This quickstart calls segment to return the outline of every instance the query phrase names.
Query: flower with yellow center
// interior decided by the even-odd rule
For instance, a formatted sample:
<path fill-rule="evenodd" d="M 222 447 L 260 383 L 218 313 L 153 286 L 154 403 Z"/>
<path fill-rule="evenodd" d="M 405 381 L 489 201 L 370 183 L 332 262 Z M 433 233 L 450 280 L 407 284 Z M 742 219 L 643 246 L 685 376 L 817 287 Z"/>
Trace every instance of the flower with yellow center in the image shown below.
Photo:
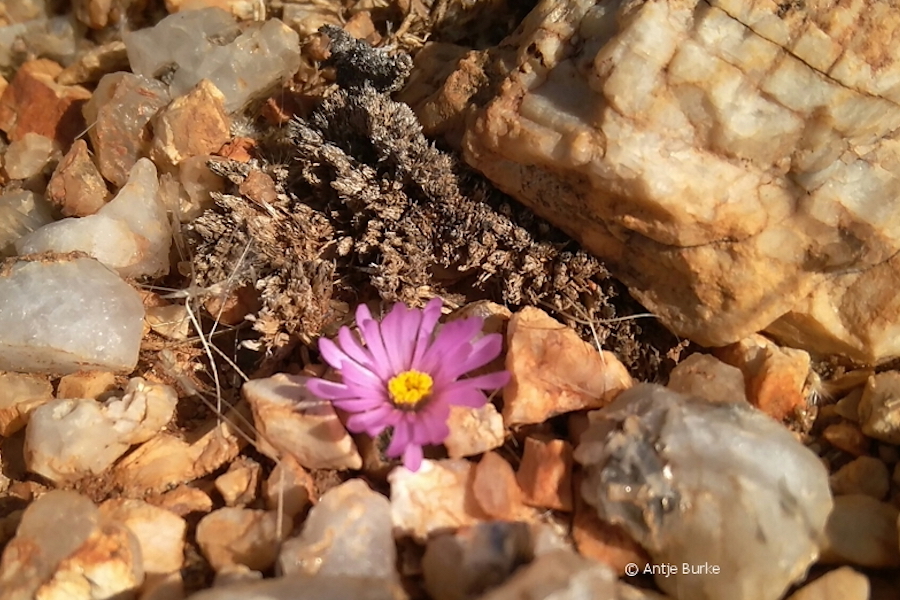
<path fill-rule="evenodd" d="M 388 391 L 395 406 L 406 409 L 413 408 L 432 394 L 433 383 L 432 377 L 425 373 L 413 370 L 402 372 L 389 380 Z"/>
<path fill-rule="evenodd" d="M 499 355 L 503 347 L 500 334 L 480 335 L 484 319 L 473 317 L 448 322 L 435 334 L 443 303 L 436 297 L 423 310 L 411 309 L 397 303 L 379 324 L 364 305 L 359 305 L 356 314 L 360 336 L 365 345 L 345 326 L 338 331 L 338 343 L 325 338 L 318 340 L 322 358 L 341 375 L 341 383 L 314 378 L 307 381 L 307 389 L 318 397 L 330 400 L 335 407 L 347 413 L 346 426 L 352 432 L 375 436 L 392 427 L 391 440 L 385 454 L 390 457 L 403 457 L 404 465 L 412 471 L 418 470 L 424 457 L 423 446 L 443 443 L 449 433 L 448 421 L 451 405 L 475 408 L 483 407 L 487 401 L 484 391 L 502 387 L 509 381 L 509 373 L 502 371 L 464 378 L 470 371 L 483 367 Z"/>

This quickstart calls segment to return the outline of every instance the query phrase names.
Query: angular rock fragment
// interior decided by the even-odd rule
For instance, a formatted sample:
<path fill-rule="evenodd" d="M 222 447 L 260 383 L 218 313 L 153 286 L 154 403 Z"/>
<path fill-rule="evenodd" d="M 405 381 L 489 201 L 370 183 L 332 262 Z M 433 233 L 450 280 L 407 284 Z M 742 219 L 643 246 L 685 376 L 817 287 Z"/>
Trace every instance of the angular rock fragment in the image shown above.
<path fill-rule="evenodd" d="M 0 585 L 5 597 L 14 600 L 36 598 L 108 598 L 130 593 L 141 584 L 144 578 L 140 546 L 135 536 L 125 526 L 105 519 L 89 499 L 70 491 L 50 491 L 38 499 L 27 508 L 14 538 L 6 547 L 0 560 Z"/>
<path fill-rule="evenodd" d="M 900 541 L 898 541 L 898 518 L 900 511 L 894 506 L 877 500 L 869 496 L 858 494 L 836 496 L 834 500 L 834 508 L 829 516 L 826 529 L 827 541 L 822 551 L 822 561 L 828 563 L 849 564 L 873 568 L 887 568 L 900 566 Z"/>
<path fill-rule="evenodd" d="M 78 479 L 91 474 L 97 475 L 103 472 L 133 445 L 147 440 L 163 428 L 174 414 L 177 398 L 173 389 L 165 385 L 149 383 L 140 378 L 133 378 L 120 398 L 113 398 L 102 403 L 89 399 L 58 399 L 43 405 L 32 413 L 27 427 L 24 452 L 26 465 L 29 470 L 57 483 Z"/>
<path fill-rule="evenodd" d="M 524 517 L 527 513 L 522 502 L 522 492 L 516 480 L 515 474 L 510 464 L 496 452 L 488 452 L 474 467 L 474 473 L 471 480 L 471 493 L 480 508 L 491 518 L 501 520 L 516 520 Z"/>
<path fill-rule="evenodd" d="M 721 360 L 740 369 L 743 373 L 749 402 L 778 421 L 797 416 L 807 408 L 806 384 L 811 372 L 810 368 L 811 360 L 807 352 L 792 348 L 780 347 L 769 339 L 760 335 L 753 335 L 721 349 L 716 354 Z"/>
<path fill-rule="evenodd" d="M 99 514 L 106 520 L 121 524 L 128 528 L 137 540 L 140 547 L 144 572 L 148 575 L 171 573 L 181 569 L 184 559 L 184 541 L 187 525 L 184 519 L 167 510 L 149 504 L 141 500 L 129 499 L 115 499 L 104 502 L 99 508 Z"/>
<path fill-rule="evenodd" d="M 279 544 L 287 535 L 292 527 L 289 520 L 279 519 L 277 513 L 268 511 L 225 507 L 212 512 L 201 519 L 197 526 L 196 539 L 204 555 L 215 570 L 221 570 L 233 565 L 243 565 L 253 570 L 262 571 L 270 568 L 278 557 Z"/>
<path fill-rule="evenodd" d="M 618 576 L 606 566 L 580 556 L 574 552 L 561 550 L 541 556 L 515 573 L 507 582 L 483 595 L 479 600 L 583 600 L 601 598 L 612 600 L 665 600 L 665 596 L 628 585 L 618 580 Z"/>
<path fill-rule="evenodd" d="M 36 133 L 28 132 L 20 139 L 12 142 L 7 149 L 4 159 L 4 168 L 8 177 L 12 179 L 27 179 L 40 174 L 51 162 L 55 162 L 59 159 L 60 155 L 57 143 L 52 139 Z"/>
<path fill-rule="evenodd" d="M 53 221 L 52 206 L 41 196 L 26 190 L 8 192 L 0 196 L 0 257 L 15 255 L 15 243 L 20 237 L 33 231 Z"/>
<path fill-rule="evenodd" d="M 255 582 L 224 586 L 202 591 L 189 596 L 188 600 L 247 600 L 251 598 L 261 600 L 371 600 L 407 600 L 409 596 L 399 584 L 371 578 L 343 576 L 339 577 L 321 576 L 313 576 L 300 573 L 294 575 Z"/>
<path fill-rule="evenodd" d="M 894 371 L 887 371 L 870 377 L 865 386 L 857 409 L 859 421 L 863 431 L 866 435 L 889 443 L 896 444 L 900 443 L 900 384 L 900 372 Z"/>
<path fill-rule="evenodd" d="M 30 413 L 43 404 L 53 400 L 53 390 L 49 380 L 44 376 L 15 373 L 0 372 L 0 436 L 8 437 L 25 426 Z"/>
<path fill-rule="evenodd" d="M 389 581 L 397 579 L 396 566 L 396 550 L 392 531 L 390 502 L 384 496 L 372 490 L 361 479 L 353 479 L 327 491 L 307 516 L 301 534 L 282 544 L 278 559 L 279 571 L 286 575 L 301 572 L 309 575 L 366 577 Z"/>
<path fill-rule="evenodd" d="M 151 137 L 149 121 L 170 99 L 166 86 L 155 80 L 130 73 L 118 72 L 104 76 L 83 109 L 85 120 L 93 125 L 88 131 L 99 169 L 103 177 L 118 187 L 125 185 L 132 168 L 140 157 L 148 156 Z"/>
<path fill-rule="evenodd" d="M 421 541 L 426 539 L 430 533 L 441 530 L 454 529 L 486 520 L 488 516 L 478 504 L 471 492 L 473 464 L 463 459 L 435 461 L 425 459 L 417 473 L 402 467 L 394 469 L 388 477 L 391 487 L 391 503 L 392 519 L 396 536 L 410 536 Z"/>
<path fill-rule="evenodd" d="M 632 379 L 625 368 L 611 352 L 598 352 L 593 346 L 581 340 L 575 332 L 536 308 L 526 307 L 511 317 L 508 327 L 506 365 L 511 374 L 511 381 L 504 389 L 503 418 L 507 426 L 542 422 L 555 415 L 588 408 L 598 408 L 608 403 L 620 393 L 632 385 Z"/>
<path fill-rule="evenodd" d="M 712 402 L 747 402 L 744 374 L 737 368 L 725 363 L 711 355 L 697 352 L 692 354 L 682 361 L 672 370 L 667 387 L 676 392 L 699 397 Z"/>
<path fill-rule="evenodd" d="M 787 598 L 787 600 L 868 600 L 870 596 L 870 586 L 868 578 L 864 574 L 860 573 L 849 567 L 842 567 L 829 572 L 803 587 Z"/>
<path fill-rule="evenodd" d="M 731 0 L 645 3 L 543 0 L 505 44 L 480 57 L 466 57 L 440 91 L 424 100 L 417 110 L 435 130 L 450 118 L 466 124 L 461 147 L 467 162 L 607 261 L 640 302 L 677 333 L 706 345 L 726 345 L 766 327 L 791 344 L 871 363 L 900 354 L 897 282 L 900 271 L 896 165 L 900 151 L 892 138 L 900 123 L 897 35 L 900 19 L 889 0 L 838 6 L 834 3 L 750 3 Z"/>
<path fill-rule="evenodd" d="M 520 488 L 524 491 L 524 503 L 540 508 L 568 511 L 573 510 L 572 489 L 572 469 L 573 465 L 572 446 L 564 440 L 546 440 L 530 436 L 525 440 L 522 460 L 516 475 Z"/>
<path fill-rule="evenodd" d="M 362 460 L 352 438 L 338 418 L 331 403 L 316 398 L 307 391 L 305 385 L 306 377 L 280 374 L 268 378 L 249 381 L 242 388 L 242 393 L 251 406 L 256 427 L 259 432 L 258 446 L 261 452 L 276 460 L 285 453 L 293 456 L 299 464 L 307 468 L 358 469 L 362 466 Z"/>
<path fill-rule="evenodd" d="M 44 252 L 85 252 L 116 271 L 124 277 L 157 276 L 167 273 L 169 268 L 169 251 L 172 241 L 172 231 L 164 205 L 159 195 L 159 185 L 156 168 L 149 159 L 141 158 L 131 169 L 127 182 L 115 197 L 92 215 L 80 218 L 72 217 L 49 224 L 19 239 L 15 245 L 20 254 L 34 254 Z"/>
<path fill-rule="evenodd" d="M 831 475 L 830 482 L 833 493 L 837 495 L 864 494 L 878 500 L 884 499 L 890 489 L 890 474 L 886 465 L 879 459 L 868 456 L 860 456 L 840 468 Z"/>
<path fill-rule="evenodd" d="M 179 165 L 184 159 L 217 152 L 230 137 L 230 120 L 225 113 L 224 106 L 225 97 L 208 79 L 202 79 L 196 86 L 185 94 L 176 98 L 153 118 L 151 122 L 154 137 L 151 149 L 151 156 L 158 165 L 172 167 Z"/>
<path fill-rule="evenodd" d="M 136 365 L 141 339 L 144 310 L 139 294 L 112 271 L 94 259 L 76 254 L 52 257 L 36 257 L 8 261 L 0 267 L 0 369 L 30 372 L 69 373 L 85 369 L 129 371 Z"/>
<path fill-rule="evenodd" d="M 75 61 L 67 66 L 56 78 L 57 82 L 62 85 L 68 85 L 98 82 L 105 75 L 115 72 L 128 70 L 129 66 L 124 42 L 120 40 L 114 40 L 91 48 L 77 56 Z"/>
<path fill-rule="evenodd" d="M 256 498 L 261 468 L 260 464 L 247 458 L 241 458 L 230 464 L 228 470 L 215 479 L 215 486 L 229 507 L 239 507 L 248 505 Z"/>
<path fill-rule="evenodd" d="M 422 560 L 422 565 L 425 587 L 434 600 L 466 600 L 474 598 L 503 582 L 516 568 L 532 560 L 532 543 L 529 527 L 524 523 L 490 522 L 476 525 L 454 534 L 448 533 L 437 535 L 428 542 Z"/>
<path fill-rule="evenodd" d="M 212 472 L 236 457 L 245 443 L 245 439 L 236 432 L 234 421 L 247 418 L 247 415 L 239 415 L 229 410 L 224 419 L 214 418 L 183 438 L 166 432 L 157 435 L 134 450 L 118 463 L 114 470 L 114 481 L 127 494 L 145 494 L 149 492 L 161 492 L 179 483 L 189 482 Z"/>
<path fill-rule="evenodd" d="M 91 158 L 84 140 L 80 139 L 75 141 L 54 172 L 47 187 L 47 199 L 56 205 L 64 217 L 82 217 L 96 213 L 106 203 L 110 195 L 102 176 Z"/>
<path fill-rule="evenodd" d="M 818 556 L 832 502 L 826 471 L 816 455 L 799 443 L 785 427 L 746 404 L 719 404 L 681 395 L 658 386 L 643 383 L 620 395 L 610 406 L 590 414 L 592 425 L 582 436 L 574 458 L 584 466 L 585 478 L 580 488 L 585 500 L 596 508 L 600 518 L 623 526 L 648 552 L 655 564 L 691 564 L 699 567 L 673 573 L 654 573 L 660 588 L 678 598 L 776 600 L 794 583 L 802 579 Z"/>
<path fill-rule="evenodd" d="M 481 454 L 502 446 L 505 440 L 506 431 L 500 414 L 492 403 L 488 403 L 477 409 L 462 407 L 452 406 L 447 422 L 450 432 L 443 443 L 450 458 L 459 458 Z"/>
<path fill-rule="evenodd" d="M 292 518 L 306 509 L 316 500 L 315 486 L 311 475 L 289 454 L 280 459 L 266 481 L 265 488 L 266 506 L 268 510 L 282 510 L 288 518 Z"/>
<path fill-rule="evenodd" d="M 128 33 L 124 38 L 132 71 L 145 77 L 165 77 L 169 91 L 174 98 L 186 93 L 203 79 L 209 79 L 225 96 L 225 110 L 229 113 L 237 112 L 248 104 L 265 96 L 298 69 L 300 63 L 299 48 L 299 36 L 276 18 L 241 29 L 232 16 L 218 8 L 206 8 L 173 14 L 163 19 L 153 27 Z"/>
<path fill-rule="evenodd" d="M 57 385 L 57 398 L 81 398 L 98 399 L 100 395 L 113 389 L 116 383 L 115 374 L 107 371 L 83 371 L 63 376 Z"/>
<path fill-rule="evenodd" d="M 85 129 L 85 119 L 81 113 L 82 107 L 92 96 L 91 92 L 80 86 L 65 86 L 55 83 L 55 77 L 63 70 L 60 65 L 48 59 L 36 59 L 21 66 L 0 99 L 0 130 L 6 132 L 10 140 L 15 141 L 23 138 L 26 133 L 33 132 L 54 140 L 66 149 Z"/>

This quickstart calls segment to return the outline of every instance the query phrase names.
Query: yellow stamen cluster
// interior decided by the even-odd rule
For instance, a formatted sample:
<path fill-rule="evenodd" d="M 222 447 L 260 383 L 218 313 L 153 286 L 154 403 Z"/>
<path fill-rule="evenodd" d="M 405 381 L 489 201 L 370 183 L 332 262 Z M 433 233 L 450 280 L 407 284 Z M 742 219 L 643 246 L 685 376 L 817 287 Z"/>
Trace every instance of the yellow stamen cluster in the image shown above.
<path fill-rule="evenodd" d="M 432 394 L 433 380 L 431 376 L 425 373 L 413 370 L 409 370 L 400 373 L 391 379 L 388 383 L 388 389 L 393 403 L 400 408 L 412 408 Z"/>

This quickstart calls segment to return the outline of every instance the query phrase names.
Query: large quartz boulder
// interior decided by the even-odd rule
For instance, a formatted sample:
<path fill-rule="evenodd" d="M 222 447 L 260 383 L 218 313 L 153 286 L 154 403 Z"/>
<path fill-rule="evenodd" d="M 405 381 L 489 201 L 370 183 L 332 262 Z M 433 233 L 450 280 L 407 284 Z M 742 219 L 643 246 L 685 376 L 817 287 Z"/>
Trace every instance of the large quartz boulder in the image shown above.
<path fill-rule="evenodd" d="M 609 264 L 634 295 L 676 332 L 706 345 L 725 345 L 764 328 L 796 346 L 873 363 L 900 354 L 900 297 L 895 292 L 900 274 L 900 143 L 894 134 L 900 126 L 900 46 L 893 42 L 900 33 L 900 16 L 892 2 L 748 2 L 741 0 L 543 0 L 506 43 L 485 53 L 461 54 L 445 47 L 422 51 L 418 59 L 420 70 L 432 59 L 431 75 L 420 75 L 405 93 L 431 133 L 447 133 L 461 145 L 465 159 L 499 186 L 566 231 Z M 440 82 L 455 55 L 457 70 Z"/>

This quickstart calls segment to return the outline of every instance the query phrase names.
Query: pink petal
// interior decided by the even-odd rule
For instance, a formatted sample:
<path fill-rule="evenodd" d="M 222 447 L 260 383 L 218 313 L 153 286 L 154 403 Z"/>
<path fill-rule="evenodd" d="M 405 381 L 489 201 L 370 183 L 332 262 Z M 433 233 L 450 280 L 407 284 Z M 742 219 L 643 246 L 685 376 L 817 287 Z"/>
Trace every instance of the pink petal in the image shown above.
<path fill-rule="evenodd" d="M 344 363 L 340 372 L 342 377 L 346 383 L 353 383 L 364 389 L 375 390 L 379 390 L 385 388 L 385 382 L 375 374 L 364 367 L 352 361 L 348 361 Z"/>
<path fill-rule="evenodd" d="M 441 310 L 443 303 L 441 299 L 436 297 L 428 302 L 422 312 L 422 317 L 416 337 L 414 351 L 409 363 L 413 369 L 417 365 L 428 348 L 433 335 L 435 327 L 441 315 Z"/>
<path fill-rule="evenodd" d="M 442 370 L 442 375 L 448 379 L 456 379 L 464 374 L 484 366 L 496 358 L 502 350 L 502 336 L 498 334 L 490 334 L 484 336 L 473 343 L 471 350 L 467 357 L 458 362 L 451 363 L 447 361 L 446 365 Z"/>
<path fill-rule="evenodd" d="M 480 408 L 486 404 L 488 400 L 485 394 L 476 388 L 471 386 L 463 385 L 468 380 L 462 380 L 442 391 L 440 396 L 441 400 L 453 405 L 466 407 L 475 409 Z"/>
<path fill-rule="evenodd" d="M 409 369 L 412 355 L 421 318 L 421 311 L 409 308 L 398 302 L 385 317 L 381 324 L 381 331 L 392 372 L 396 374 Z"/>
<path fill-rule="evenodd" d="M 424 455 L 422 447 L 415 444 L 409 444 L 403 452 L 403 463 L 406 468 L 413 472 L 417 472 L 421 466 Z"/>
<path fill-rule="evenodd" d="M 484 390 L 493 390 L 501 388 L 508 384 L 511 377 L 510 372 L 504 370 L 464 379 L 457 382 L 467 384 L 472 387 Z"/>
<path fill-rule="evenodd" d="M 383 378 L 389 377 L 389 373 L 379 371 L 378 366 L 374 360 L 370 352 L 363 348 L 357 340 L 355 336 L 348 327 L 341 327 L 338 333 L 338 337 L 341 348 L 349 357 L 359 364 L 367 368 Z"/>
<path fill-rule="evenodd" d="M 368 349 L 371 353 L 375 364 L 380 374 L 383 373 L 383 379 L 388 379 L 397 372 L 391 372 L 390 361 L 386 352 L 379 323 L 373 319 L 367 307 L 362 303 L 357 309 L 357 324 L 362 332 L 362 336 Z"/>
<path fill-rule="evenodd" d="M 395 423 L 391 441 L 388 447 L 385 451 L 385 454 L 390 457 L 396 457 L 400 456 L 411 441 L 411 429 L 407 419 L 407 415 L 403 414 Z"/>
<path fill-rule="evenodd" d="M 371 410 L 379 406 L 387 404 L 386 399 L 373 396 L 361 396 L 353 398 L 341 399 L 332 400 L 332 404 L 339 409 L 349 413 L 357 413 Z"/>
<path fill-rule="evenodd" d="M 476 316 L 456 321 L 449 322 L 439 331 L 434 341 L 426 351 L 419 362 L 419 370 L 430 373 L 450 355 L 458 356 L 463 348 L 468 348 L 474 336 L 481 331 L 484 321 Z"/>
<path fill-rule="evenodd" d="M 433 404 L 418 414 L 415 424 L 415 428 L 413 432 L 413 438 L 414 442 L 424 445 L 437 444 L 442 444 L 449 434 L 449 429 L 447 422 L 449 417 L 450 407 L 446 404 Z"/>
<path fill-rule="evenodd" d="M 316 378 L 312 378 L 306 381 L 306 389 L 316 396 L 323 399 L 332 400 L 354 398 L 358 396 L 356 392 L 350 389 L 344 384 Z"/>
<path fill-rule="evenodd" d="M 331 340 L 323 337 L 319 338 L 318 345 L 321 354 L 326 363 L 335 369 L 341 369 L 344 362 L 346 362 L 351 359 Z"/>
<path fill-rule="evenodd" d="M 374 437 L 390 425 L 392 420 L 392 416 L 395 411 L 391 406 L 383 404 L 378 407 L 369 411 L 349 415 L 346 420 L 346 428 L 352 432 L 357 433 L 364 432 Z"/>

